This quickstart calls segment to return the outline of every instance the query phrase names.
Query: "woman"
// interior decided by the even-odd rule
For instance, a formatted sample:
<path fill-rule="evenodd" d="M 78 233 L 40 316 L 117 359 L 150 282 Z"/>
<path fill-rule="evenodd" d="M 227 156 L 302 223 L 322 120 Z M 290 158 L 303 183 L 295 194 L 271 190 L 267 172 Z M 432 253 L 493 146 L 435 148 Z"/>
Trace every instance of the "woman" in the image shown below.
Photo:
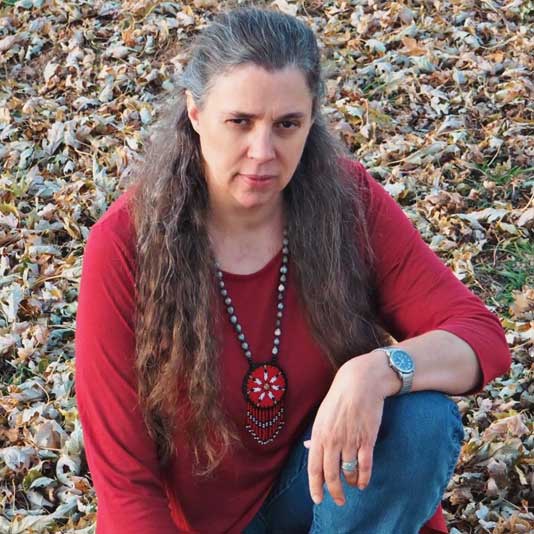
<path fill-rule="evenodd" d="M 97 534 L 198 532 L 203 533 L 238 533 L 291 532 L 381 534 L 447 532 L 439 502 L 456 464 L 464 432 L 456 404 L 447 395 L 473 394 L 510 367 L 510 356 L 498 320 L 454 276 L 429 249 L 397 205 L 359 163 L 350 161 L 326 128 L 320 109 L 322 90 L 318 48 L 312 31 L 294 17 L 256 9 L 240 9 L 223 14 L 202 32 L 195 43 L 176 98 L 165 108 L 135 182 L 93 227 L 85 250 L 76 332 L 76 389 L 88 463 L 98 498 Z"/>

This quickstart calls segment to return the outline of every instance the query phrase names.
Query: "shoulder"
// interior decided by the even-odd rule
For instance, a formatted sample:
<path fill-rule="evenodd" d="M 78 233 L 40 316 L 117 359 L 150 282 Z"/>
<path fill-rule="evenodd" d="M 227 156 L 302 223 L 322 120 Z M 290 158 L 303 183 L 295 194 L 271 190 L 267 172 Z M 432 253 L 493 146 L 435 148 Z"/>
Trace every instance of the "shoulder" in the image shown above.
<path fill-rule="evenodd" d="M 106 211 L 91 228 L 86 243 L 84 253 L 84 263 L 91 265 L 93 269 L 103 269 L 107 271 L 112 268 L 117 268 L 123 272 L 134 273 L 136 264 L 136 238 L 131 206 L 135 190 L 129 189 L 119 195 L 117 199 L 112 202 Z"/>
<path fill-rule="evenodd" d="M 135 247 L 135 228 L 133 222 L 132 210 L 131 206 L 134 196 L 135 190 L 131 188 L 121 193 L 110 205 L 106 211 L 96 222 L 91 228 L 90 233 L 90 237 L 97 234 L 103 238 L 107 238 L 121 244 L 132 251 Z"/>
<path fill-rule="evenodd" d="M 361 190 L 369 192 L 377 188 L 382 188 L 379 182 L 374 178 L 363 164 L 358 160 L 347 157 L 342 157 L 339 161 L 342 168 Z"/>
<path fill-rule="evenodd" d="M 378 211 L 385 205 L 389 208 L 391 203 L 395 204 L 395 202 L 379 181 L 377 181 L 360 161 L 346 157 L 340 158 L 340 165 L 346 174 L 349 181 L 355 188 L 366 218 L 368 223 L 374 223 Z"/>

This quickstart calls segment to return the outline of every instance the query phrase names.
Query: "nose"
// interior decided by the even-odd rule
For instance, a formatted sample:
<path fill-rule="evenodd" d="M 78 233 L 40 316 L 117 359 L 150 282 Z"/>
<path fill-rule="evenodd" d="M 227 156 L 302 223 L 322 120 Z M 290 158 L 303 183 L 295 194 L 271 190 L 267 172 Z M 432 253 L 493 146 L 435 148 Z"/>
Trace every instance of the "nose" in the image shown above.
<path fill-rule="evenodd" d="M 257 128 L 250 134 L 248 150 L 248 157 L 260 161 L 269 161 L 275 157 L 275 149 L 272 136 L 272 132 L 267 128 Z"/>

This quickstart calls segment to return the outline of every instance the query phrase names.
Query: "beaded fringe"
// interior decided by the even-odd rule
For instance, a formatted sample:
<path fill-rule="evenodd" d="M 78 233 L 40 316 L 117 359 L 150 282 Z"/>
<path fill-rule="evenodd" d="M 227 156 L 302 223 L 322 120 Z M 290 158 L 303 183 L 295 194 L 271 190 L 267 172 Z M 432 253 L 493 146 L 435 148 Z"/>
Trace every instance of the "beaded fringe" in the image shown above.
<path fill-rule="evenodd" d="M 249 433 L 253 436 L 254 440 L 263 445 L 265 445 L 273 441 L 278 435 L 285 423 L 285 410 L 284 410 L 283 402 L 269 408 L 260 408 L 248 403 L 247 414 L 247 423 L 245 427 Z"/>

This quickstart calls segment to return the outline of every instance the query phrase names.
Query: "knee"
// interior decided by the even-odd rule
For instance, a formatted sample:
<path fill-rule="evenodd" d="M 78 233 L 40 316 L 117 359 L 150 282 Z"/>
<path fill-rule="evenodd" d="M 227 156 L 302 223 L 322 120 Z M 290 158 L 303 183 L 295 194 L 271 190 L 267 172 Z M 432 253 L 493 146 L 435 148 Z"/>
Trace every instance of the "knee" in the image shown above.
<path fill-rule="evenodd" d="M 410 470 L 409 476 L 413 481 L 414 473 L 419 472 L 424 478 L 438 471 L 451 471 L 454 467 L 460 450 L 464 435 L 462 422 L 456 403 L 445 394 L 437 391 L 419 391 L 396 397 L 390 397 L 385 400 L 383 418 L 377 441 L 377 447 L 382 445 L 387 455 L 394 455 L 398 463 L 417 468 Z"/>

